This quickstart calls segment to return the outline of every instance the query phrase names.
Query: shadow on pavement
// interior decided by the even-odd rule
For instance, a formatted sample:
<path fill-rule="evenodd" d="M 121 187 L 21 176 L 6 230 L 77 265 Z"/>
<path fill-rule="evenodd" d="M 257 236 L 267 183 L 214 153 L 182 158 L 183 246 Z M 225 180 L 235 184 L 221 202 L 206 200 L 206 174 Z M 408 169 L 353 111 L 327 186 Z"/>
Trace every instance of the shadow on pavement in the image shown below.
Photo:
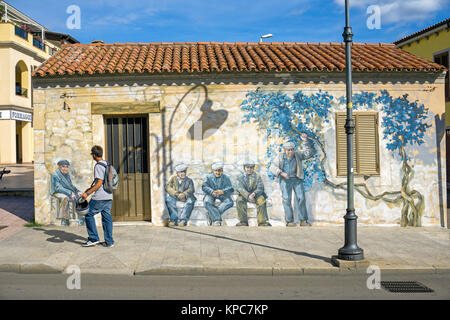
<path fill-rule="evenodd" d="M 332 263 L 331 258 L 326 257 L 307 253 L 305 252 L 294 251 L 276 247 L 260 244 L 243 240 L 235 239 L 223 236 L 217 235 L 201 232 L 194 231 L 185 229 L 181 229 L 176 227 L 171 227 L 172 229 L 180 231 L 194 233 L 208 236 L 226 240 L 234 241 L 246 244 L 253 245 L 265 248 L 273 249 L 275 250 L 282 251 L 297 255 L 304 256 L 309 258 L 321 260 L 331 264 Z"/>
<path fill-rule="evenodd" d="M 2 195 L 0 198 L 0 208 L 22 219 L 27 222 L 33 220 L 34 216 L 34 197 L 13 196 L 9 196 Z"/>
<path fill-rule="evenodd" d="M 67 231 L 55 230 L 47 230 L 40 228 L 33 228 L 33 230 L 42 231 L 47 235 L 51 236 L 51 238 L 48 238 L 47 241 L 55 243 L 71 242 L 77 244 L 84 244 L 87 240 L 87 238 L 71 233 L 65 232 Z"/>

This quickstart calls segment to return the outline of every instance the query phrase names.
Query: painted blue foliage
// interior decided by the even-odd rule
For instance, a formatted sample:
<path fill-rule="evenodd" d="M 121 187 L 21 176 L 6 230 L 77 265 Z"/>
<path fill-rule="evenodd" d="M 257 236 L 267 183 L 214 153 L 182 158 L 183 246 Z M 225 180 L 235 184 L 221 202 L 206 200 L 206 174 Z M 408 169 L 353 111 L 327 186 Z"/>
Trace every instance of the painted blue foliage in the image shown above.
<path fill-rule="evenodd" d="M 323 135 L 321 131 L 321 122 L 329 122 L 331 106 L 332 96 L 327 93 L 320 91 L 311 95 L 306 95 L 301 91 L 295 93 L 292 97 L 280 92 L 265 92 L 257 90 L 248 93 L 245 100 L 241 103 L 241 109 L 245 112 L 243 122 L 255 121 L 259 126 L 259 128 L 266 131 L 266 135 L 270 136 L 275 133 L 285 141 L 293 141 L 298 148 L 301 138 L 301 133 L 306 133 L 309 138 L 314 142 L 316 150 L 318 141 L 323 142 Z M 321 166 L 320 153 L 316 153 L 312 158 L 305 161 L 304 170 L 305 177 L 304 182 L 305 188 L 309 189 L 314 181 L 321 183 L 325 178 L 325 173 Z M 281 151 L 281 146 L 271 144 L 267 147 L 266 156 L 270 161 Z M 267 167 L 267 171 L 270 178 L 274 178 Z"/>
<path fill-rule="evenodd" d="M 276 92 L 264 92 L 258 89 L 247 93 L 246 98 L 241 104 L 241 110 L 244 111 L 243 122 L 256 122 L 261 130 L 265 130 L 267 137 L 275 133 L 285 141 L 293 141 L 298 147 L 301 140 L 300 134 L 305 132 L 313 142 L 316 150 L 320 148 L 319 144 L 325 145 L 321 124 L 329 122 L 333 97 L 326 92 L 320 91 L 309 96 L 300 91 L 296 93 L 291 97 L 280 91 Z M 395 154 L 407 145 L 422 144 L 427 128 L 431 126 L 426 122 L 428 109 L 416 102 L 410 102 L 407 94 L 398 98 L 394 98 L 384 89 L 380 94 L 365 92 L 355 93 L 352 98 L 354 110 L 361 110 L 374 109 L 377 105 L 381 105 L 382 116 L 383 137 L 387 142 L 387 148 Z M 320 152 L 316 152 L 315 156 L 303 162 L 305 175 L 304 184 L 306 189 L 310 189 L 313 182 L 320 183 L 326 179 L 326 173 L 322 165 Z M 275 145 L 269 145 L 265 154 L 270 163 L 281 150 L 281 146 Z M 336 100 L 342 104 L 346 103 L 346 97 L 341 97 Z M 273 179 L 273 175 L 267 170 L 269 177 Z"/>
<path fill-rule="evenodd" d="M 376 101 L 375 102 L 376 93 L 362 92 L 361 93 L 357 93 L 352 96 L 353 108 L 355 110 L 361 109 L 365 107 L 369 109 L 373 109 L 375 105 Z M 344 96 L 338 99 L 339 103 L 344 104 L 346 104 L 346 97 Z"/>
<path fill-rule="evenodd" d="M 374 100 L 382 105 L 381 109 L 384 113 L 383 119 L 381 124 L 383 128 L 383 137 L 387 142 L 387 148 L 394 152 L 400 152 L 400 150 L 408 145 L 419 145 L 423 144 L 426 131 L 431 125 L 427 123 L 427 119 L 428 109 L 422 104 L 418 105 L 417 101 L 410 102 L 408 98 L 408 93 L 398 98 L 394 98 L 389 95 L 388 91 L 383 90 L 380 95 Z"/>

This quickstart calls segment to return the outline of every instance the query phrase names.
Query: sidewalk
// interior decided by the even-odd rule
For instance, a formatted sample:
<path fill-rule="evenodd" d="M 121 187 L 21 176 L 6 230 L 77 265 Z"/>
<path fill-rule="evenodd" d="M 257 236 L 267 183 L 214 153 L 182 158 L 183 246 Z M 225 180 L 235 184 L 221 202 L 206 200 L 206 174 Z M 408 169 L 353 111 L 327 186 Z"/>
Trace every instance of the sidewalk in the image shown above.
<path fill-rule="evenodd" d="M 15 191 L 20 192 L 32 192 L 34 188 L 34 164 L 13 164 L 9 165 L 5 164 L 0 164 L 0 171 L 4 168 L 11 171 L 9 174 L 4 174 L 0 182 L 0 192 L 8 192 L 10 193 Z"/>
<path fill-rule="evenodd" d="M 99 246 L 85 248 L 81 246 L 87 235 L 85 227 L 65 227 L 49 226 L 38 228 L 26 228 L 14 235 L 0 241 L 0 271 L 27 273 L 61 273 L 70 265 L 77 265 L 83 273 L 142 275 L 158 274 L 163 275 L 174 274 L 217 275 L 222 274 L 251 275 L 349 274 L 331 264 L 331 258 L 343 244 L 344 231 L 343 227 L 252 228 L 226 227 L 177 227 L 169 228 L 150 226 L 114 226 L 115 248 L 106 248 Z M 450 272 L 450 230 L 438 228 L 358 227 L 358 242 L 370 264 L 379 266 L 382 272 L 416 272 L 439 273 Z M 103 239 L 103 231 L 99 229 L 100 238 Z M 358 271 L 366 273 L 366 269 Z"/>
<path fill-rule="evenodd" d="M 33 179 L 34 175 L 34 164 L 0 164 L 0 171 L 4 168 L 12 172 L 3 175 L 0 181 L 0 241 L 20 231 L 24 228 L 24 224 L 34 219 L 34 183 Z"/>
<path fill-rule="evenodd" d="M 24 224 L 34 219 L 34 212 L 33 208 L 34 202 L 34 197 L 14 196 L 10 196 L 0 195 L 0 241 L 20 231 L 24 228 Z"/>

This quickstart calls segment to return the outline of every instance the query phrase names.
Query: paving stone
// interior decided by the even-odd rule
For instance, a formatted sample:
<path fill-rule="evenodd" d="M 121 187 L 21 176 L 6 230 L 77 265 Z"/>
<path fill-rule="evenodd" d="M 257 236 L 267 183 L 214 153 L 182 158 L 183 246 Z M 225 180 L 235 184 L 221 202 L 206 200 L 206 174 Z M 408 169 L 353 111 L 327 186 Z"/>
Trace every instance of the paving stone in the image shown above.
<path fill-rule="evenodd" d="M 249 273 L 278 275 L 289 274 L 320 274 L 324 273 L 343 274 L 331 264 L 331 256 L 336 254 L 343 243 L 336 241 L 336 235 L 341 231 L 336 228 L 311 228 L 292 231 L 280 228 L 272 233 L 265 229 L 254 228 L 251 231 L 233 227 L 223 228 L 199 227 L 189 227 L 181 231 L 169 228 L 150 226 L 121 226 L 113 235 L 117 245 L 113 248 L 106 248 L 99 246 L 84 249 L 80 245 L 87 237 L 85 226 L 72 228 L 47 226 L 40 228 L 25 229 L 12 236 L 0 241 L 0 270 L 21 270 L 19 265 L 24 265 L 23 272 L 37 272 L 41 265 L 43 272 L 53 272 L 71 264 L 80 265 L 85 272 L 100 273 L 100 272 L 129 274 L 130 272 L 154 274 L 174 273 L 207 274 L 251 274 Z M 419 228 L 405 231 L 400 228 L 371 227 L 359 229 L 360 238 L 366 259 L 388 272 L 420 270 L 432 273 L 450 271 L 450 239 L 448 230 Z M 297 237 L 301 230 L 304 237 Z M 99 229 L 99 234 L 102 238 L 103 231 Z"/>

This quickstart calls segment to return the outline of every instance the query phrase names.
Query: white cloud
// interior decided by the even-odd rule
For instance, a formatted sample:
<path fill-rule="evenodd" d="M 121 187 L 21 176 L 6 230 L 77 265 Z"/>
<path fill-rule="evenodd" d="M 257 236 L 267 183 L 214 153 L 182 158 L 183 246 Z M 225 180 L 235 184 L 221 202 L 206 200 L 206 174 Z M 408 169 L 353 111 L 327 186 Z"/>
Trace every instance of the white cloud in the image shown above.
<path fill-rule="evenodd" d="M 98 10 L 93 10 L 89 8 L 85 10 L 89 13 L 94 12 L 96 15 L 91 16 L 89 21 L 93 25 L 103 26 L 114 25 L 125 25 L 138 24 L 139 22 L 146 21 L 150 17 L 154 16 L 160 11 L 150 3 L 141 4 L 140 6 L 130 7 L 122 7 L 118 6 L 118 3 L 114 1 L 110 1 L 108 4 L 107 9 L 103 9 L 102 13 L 103 12 L 108 12 L 108 15 L 102 14 L 98 14 Z"/>
<path fill-rule="evenodd" d="M 295 9 L 289 12 L 288 15 L 291 16 L 291 15 L 298 16 L 303 15 L 307 10 L 307 8 L 304 8 L 300 9 Z"/>
<path fill-rule="evenodd" d="M 349 6 L 365 10 L 369 5 L 378 5 L 381 9 L 381 18 L 382 24 L 401 24 L 405 22 L 417 21 L 418 22 L 426 20 L 432 17 L 437 12 L 450 2 L 449 0 L 351 0 Z M 340 6 L 344 6 L 346 0 L 334 0 L 334 2 Z"/>

